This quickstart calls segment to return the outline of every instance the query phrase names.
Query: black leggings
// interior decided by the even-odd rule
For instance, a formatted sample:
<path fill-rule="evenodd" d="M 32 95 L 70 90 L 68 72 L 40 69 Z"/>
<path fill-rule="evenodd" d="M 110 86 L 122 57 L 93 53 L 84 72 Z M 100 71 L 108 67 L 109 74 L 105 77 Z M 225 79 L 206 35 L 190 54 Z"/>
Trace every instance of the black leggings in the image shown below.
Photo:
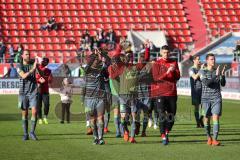
<path fill-rule="evenodd" d="M 65 117 L 65 111 L 67 113 L 66 116 L 67 123 L 68 122 L 70 122 L 70 103 L 62 103 L 62 115 L 61 120 L 64 121 Z"/>
<path fill-rule="evenodd" d="M 150 105 L 148 109 L 148 113 L 150 118 L 152 118 L 152 111 L 154 111 L 154 116 L 156 112 L 156 114 L 157 114 L 155 118 L 158 118 L 158 112 L 156 103 L 156 99 L 155 98 L 151 98 L 153 99 L 150 99 Z"/>
<path fill-rule="evenodd" d="M 49 94 L 40 94 L 39 92 L 38 96 L 37 101 L 38 99 L 37 103 L 38 107 L 38 116 L 41 120 L 42 118 L 42 101 L 44 105 L 44 115 L 47 116 L 49 112 L 49 105 L 50 107 L 49 102 Z"/>
<path fill-rule="evenodd" d="M 163 97 L 159 97 L 156 99 L 158 114 L 159 112 L 159 117 L 160 133 L 163 134 L 167 131 L 171 131 L 172 128 L 174 124 L 175 118 L 177 107 L 177 96 L 165 96 Z"/>

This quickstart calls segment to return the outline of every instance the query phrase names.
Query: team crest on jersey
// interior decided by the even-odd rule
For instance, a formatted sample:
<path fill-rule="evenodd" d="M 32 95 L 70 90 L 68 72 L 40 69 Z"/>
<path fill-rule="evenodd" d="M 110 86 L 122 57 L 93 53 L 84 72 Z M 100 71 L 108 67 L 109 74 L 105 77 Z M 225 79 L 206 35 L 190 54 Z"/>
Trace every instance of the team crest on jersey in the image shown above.
<path fill-rule="evenodd" d="M 137 72 L 131 71 L 132 72 L 128 72 L 126 75 L 126 79 L 133 79 L 137 77 Z"/>

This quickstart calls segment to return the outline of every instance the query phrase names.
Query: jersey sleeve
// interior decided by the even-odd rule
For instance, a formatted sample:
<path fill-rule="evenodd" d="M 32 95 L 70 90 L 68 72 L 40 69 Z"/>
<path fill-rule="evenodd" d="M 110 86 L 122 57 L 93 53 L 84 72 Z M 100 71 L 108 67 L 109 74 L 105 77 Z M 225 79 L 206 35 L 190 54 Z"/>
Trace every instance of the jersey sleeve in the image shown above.
<path fill-rule="evenodd" d="M 21 65 L 17 65 L 16 67 L 17 71 L 18 74 L 22 72 L 24 72 L 22 66 Z"/>
<path fill-rule="evenodd" d="M 190 77 L 191 77 L 195 74 L 192 67 L 190 68 L 189 68 L 188 72 Z"/>

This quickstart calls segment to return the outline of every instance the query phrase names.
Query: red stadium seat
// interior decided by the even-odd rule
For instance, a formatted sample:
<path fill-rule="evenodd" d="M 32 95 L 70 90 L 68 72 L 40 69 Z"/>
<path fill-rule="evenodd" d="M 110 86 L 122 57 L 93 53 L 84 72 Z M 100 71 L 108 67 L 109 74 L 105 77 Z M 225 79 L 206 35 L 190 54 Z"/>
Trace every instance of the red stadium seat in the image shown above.
<path fill-rule="evenodd" d="M 66 51 L 65 51 L 61 53 L 63 56 L 63 57 L 67 57 L 65 58 L 70 57 L 70 52 Z"/>
<path fill-rule="evenodd" d="M 44 50 L 45 46 L 42 44 L 37 44 L 37 49 L 40 50 Z"/>
<path fill-rule="evenodd" d="M 181 49 L 186 49 L 187 48 L 185 43 L 180 43 L 178 47 Z"/>
<path fill-rule="evenodd" d="M 46 57 L 51 58 L 55 55 L 54 54 L 53 52 L 46 52 Z"/>
<path fill-rule="evenodd" d="M 58 57 L 54 57 L 53 61 L 54 59 L 54 63 L 63 63 L 63 59 Z"/>
<path fill-rule="evenodd" d="M 167 32 L 169 36 L 175 36 L 176 34 L 177 33 L 173 30 L 168 30 L 168 32 Z"/>

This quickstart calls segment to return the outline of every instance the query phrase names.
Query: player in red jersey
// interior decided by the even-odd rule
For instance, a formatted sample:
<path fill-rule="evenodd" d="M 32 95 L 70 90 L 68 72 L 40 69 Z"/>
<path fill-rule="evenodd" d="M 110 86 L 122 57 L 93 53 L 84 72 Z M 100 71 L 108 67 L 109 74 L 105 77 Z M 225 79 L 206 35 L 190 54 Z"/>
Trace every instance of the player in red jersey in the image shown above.
<path fill-rule="evenodd" d="M 170 59 L 170 51 L 169 47 L 165 45 L 161 49 L 161 59 L 160 59 L 153 64 L 152 71 L 152 75 L 154 80 L 152 84 L 151 85 L 151 98 L 155 97 L 156 99 L 157 107 L 159 115 L 160 127 L 160 131 L 163 145 L 167 145 L 169 141 L 168 139 L 168 135 L 172 128 L 174 124 L 174 118 L 176 113 L 177 105 L 177 91 L 176 84 L 177 82 L 180 78 L 180 73 L 177 62 L 173 60 Z"/>
<path fill-rule="evenodd" d="M 52 77 L 51 70 L 47 68 L 48 62 L 49 64 L 49 59 L 47 58 L 43 58 L 41 63 L 38 68 L 39 68 L 37 74 L 36 72 L 36 76 L 38 87 L 38 108 L 39 124 L 43 124 L 43 122 L 46 124 L 48 124 L 47 115 L 48 117 L 50 103 L 49 102 L 49 83 L 53 82 L 52 81 Z M 44 118 L 42 115 L 42 101 L 44 104 Z"/>

